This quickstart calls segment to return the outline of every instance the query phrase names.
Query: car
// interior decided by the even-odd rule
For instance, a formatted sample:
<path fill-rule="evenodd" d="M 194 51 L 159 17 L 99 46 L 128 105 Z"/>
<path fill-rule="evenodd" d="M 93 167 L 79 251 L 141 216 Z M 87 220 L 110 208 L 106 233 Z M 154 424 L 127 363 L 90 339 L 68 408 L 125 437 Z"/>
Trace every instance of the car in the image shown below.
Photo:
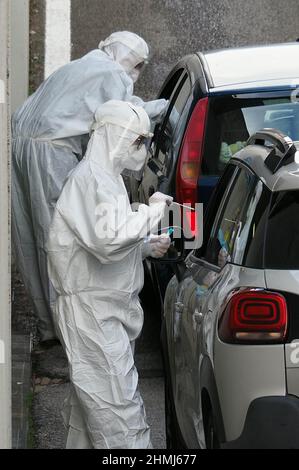
<path fill-rule="evenodd" d="M 148 154 L 148 159 L 140 185 L 132 184 L 131 197 L 132 202 L 147 203 L 154 192 L 159 191 L 169 194 L 179 203 L 193 206 L 197 203 L 203 203 L 206 207 L 213 190 L 231 157 L 245 146 L 250 135 L 265 127 L 279 129 L 294 140 L 299 140 L 299 113 L 296 90 L 299 84 L 299 42 L 276 45 L 231 49 L 192 54 L 185 57 L 177 63 L 166 80 L 158 97 L 167 99 L 171 102 L 163 122 L 156 126 L 153 139 Z M 172 272 L 164 266 L 159 267 L 147 261 L 146 266 L 147 277 L 153 284 L 159 303 L 162 309 L 164 294 Z M 191 212 L 189 217 L 191 234 L 197 231 Z"/>
<path fill-rule="evenodd" d="M 230 160 L 209 202 L 204 219 L 204 239 L 202 247 L 189 253 L 185 261 L 182 256 L 172 261 L 176 274 L 171 280 L 166 291 L 161 335 L 166 378 L 166 423 L 168 448 L 205 448 L 250 449 L 299 448 L 299 144 L 277 130 L 266 129 L 253 135 L 246 146 Z"/>

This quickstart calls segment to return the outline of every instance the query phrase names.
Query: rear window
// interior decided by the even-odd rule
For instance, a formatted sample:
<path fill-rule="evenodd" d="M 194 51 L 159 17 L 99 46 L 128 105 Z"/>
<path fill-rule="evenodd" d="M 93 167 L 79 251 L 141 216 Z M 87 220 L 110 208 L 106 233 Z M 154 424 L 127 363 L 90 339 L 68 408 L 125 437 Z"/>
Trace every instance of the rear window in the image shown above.
<path fill-rule="evenodd" d="M 269 269 L 278 269 L 299 270 L 299 190 L 297 191 L 288 191 L 276 193 L 273 195 L 271 207 L 269 215 L 265 248 L 265 267 Z"/>
<path fill-rule="evenodd" d="M 277 96 L 277 93 L 249 94 L 211 98 L 209 112 L 206 141 L 202 169 L 203 175 L 220 175 L 233 155 L 246 146 L 246 142 L 252 134 L 264 128 L 274 128 L 280 130 L 295 141 L 299 140 L 299 104 L 292 102 L 290 96 Z"/>

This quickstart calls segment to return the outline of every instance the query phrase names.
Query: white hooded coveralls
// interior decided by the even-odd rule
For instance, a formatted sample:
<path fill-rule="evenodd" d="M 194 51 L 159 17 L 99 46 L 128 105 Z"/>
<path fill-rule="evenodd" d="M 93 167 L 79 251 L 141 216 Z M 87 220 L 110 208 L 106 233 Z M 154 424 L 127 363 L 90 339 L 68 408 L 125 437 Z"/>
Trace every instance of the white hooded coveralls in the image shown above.
<path fill-rule="evenodd" d="M 144 146 L 138 152 L 136 146 L 132 145 L 139 135 L 147 135 L 150 128 L 150 121 L 144 110 L 128 103 L 112 101 L 100 107 L 96 115 L 97 122 L 85 157 L 69 177 L 58 200 L 50 230 L 48 246 L 49 276 L 58 294 L 55 312 L 55 319 L 69 362 L 72 389 L 66 423 L 69 427 L 67 448 L 126 449 L 151 448 L 150 434 L 141 397 L 138 391 L 138 376 L 133 357 L 133 344 L 140 334 L 143 324 L 143 314 L 138 295 L 143 286 L 143 267 L 142 263 L 144 240 L 149 231 L 156 230 L 166 208 L 165 201 L 150 206 L 140 205 L 137 213 L 132 211 L 121 174 L 124 168 L 142 167 L 147 154 Z"/>
<path fill-rule="evenodd" d="M 55 334 L 52 321 L 52 306 L 55 302 L 55 294 L 48 279 L 45 246 L 48 236 L 49 227 L 55 206 L 68 173 L 76 166 L 82 157 L 82 137 L 90 132 L 96 109 L 102 104 L 111 99 L 129 101 L 144 107 L 153 120 L 159 120 L 167 104 L 164 99 L 145 103 L 139 98 L 133 96 L 133 82 L 128 73 L 135 70 L 136 63 L 146 60 L 148 55 L 148 48 L 145 42 L 135 34 L 126 32 L 115 33 L 103 43 L 103 50 L 95 50 L 78 60 L 66 65 L 50 76 L 13 116 L 12 123 L 12 232 L 16 261 L 27 290 L 33 301 L 36 313 L 39 320 L 38 327 L 41 340 L 55 339 Z"/>

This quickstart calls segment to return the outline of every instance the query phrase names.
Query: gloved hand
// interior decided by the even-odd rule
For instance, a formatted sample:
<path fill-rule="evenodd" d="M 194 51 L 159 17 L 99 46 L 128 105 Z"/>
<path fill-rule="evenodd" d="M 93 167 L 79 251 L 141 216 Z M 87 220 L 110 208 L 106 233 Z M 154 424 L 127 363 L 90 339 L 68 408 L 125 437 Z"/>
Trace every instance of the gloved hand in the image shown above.
<path fill-rule="evenodd" d="M 149 200 L 149 204 L 150 206 L 154 204 L 163 203 L 167 204 L 169 206 L 173 202 L 173 198 L 171 196 L 167 195 L 164 194 L 160 192 L 156 192 L 151 196 Z"/>
<path fill-rule="evenodd" d="M 149 241 L 148 241 L 144 244 L 143 253 L 143 257 L 149 257 L 149 256 L 157 259 L 162 258 L 167 252 L 171 244 L 171 240 L 168 234 L 162 234 L 158 236 L 156 235 L 151 235 Z"/>
<path fill-rule="evenodd" d="M 149 116 L 151 120 L 152 126 L 155 127 L 155 125 L 159 123 L 163 120 L 165 116 L 170 102 L 167 100 L 163 99 L 160 99 L 156 100 L 143 103 L 143 106 L 145 110 Z"/>

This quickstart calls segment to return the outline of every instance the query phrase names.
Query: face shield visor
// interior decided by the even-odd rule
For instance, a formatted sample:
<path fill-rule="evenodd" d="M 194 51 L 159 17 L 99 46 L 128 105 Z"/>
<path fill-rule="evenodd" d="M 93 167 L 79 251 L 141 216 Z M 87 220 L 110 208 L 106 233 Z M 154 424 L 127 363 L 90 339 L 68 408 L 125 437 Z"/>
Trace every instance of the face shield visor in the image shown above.
<path fill-rule="evenodd" d="M 132 79 L 134 84 L 135 83 L 136 83 L 145 69 L 145 68 L 148 63 L 148 61 L 143 61 L 136 65 L 134 69 L 127 73 Z"/>
<path fill-rule="evenodd" d="M 149 60 L 149 48 L 146 42 L 141 38 L 133 33 L 125 32 L 111 34 L 111 36 L 104 41 L 100 43 L 99 48 L 101 49 L 122 66 L 126 72 L 132 79 L 135 84 Z"/>
<path fill-rule="evenodd" d="M 122 171 L 126 169 L 134 171 L 140 171 L 143 167 L 146 161 L 147 151 L 146 145 L 148 141 L 153 135 L 150 131 L 150 120 L 144 109 L 126 102 L 110 101 L 100 107 L 96 113 L 96 122 L 93 127 L 93 130 L 101 130 L 102 138 L 106 141 L 106 145 L 109 155 L 109 159 L 113 165 Z"/>

